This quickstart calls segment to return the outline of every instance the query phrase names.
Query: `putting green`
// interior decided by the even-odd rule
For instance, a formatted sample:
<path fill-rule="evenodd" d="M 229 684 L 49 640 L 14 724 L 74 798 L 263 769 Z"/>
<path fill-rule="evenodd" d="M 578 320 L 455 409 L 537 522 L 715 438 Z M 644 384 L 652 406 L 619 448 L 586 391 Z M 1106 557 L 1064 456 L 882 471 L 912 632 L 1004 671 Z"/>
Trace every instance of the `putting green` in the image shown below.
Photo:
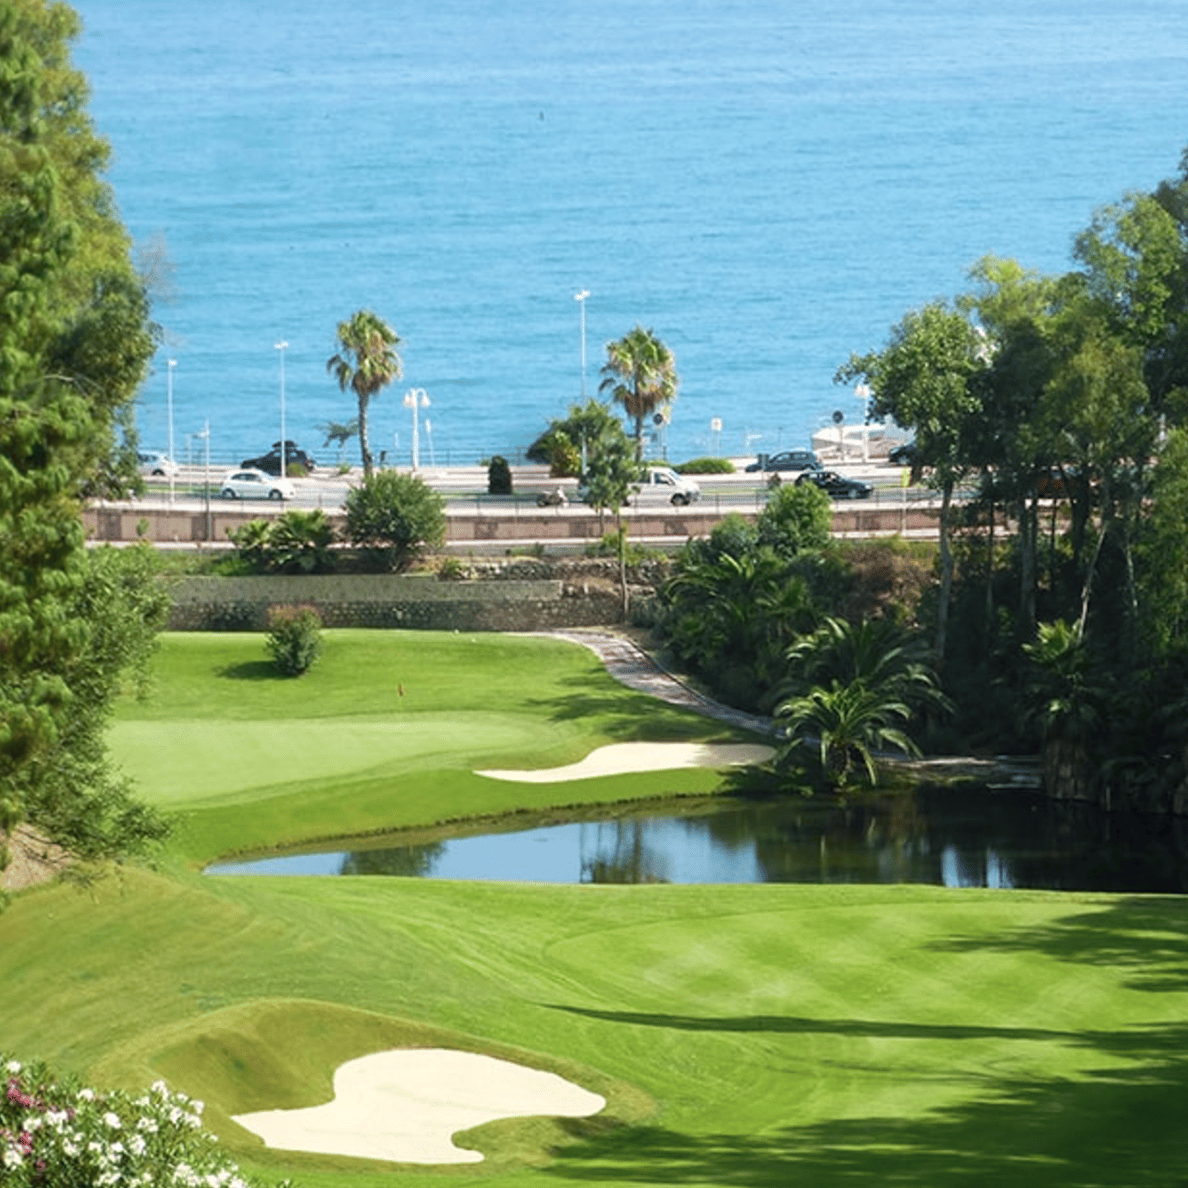
<path fill-rule="evenodd" d="M 362 776 L 399 775 L 425 766 L 470 769 L 477 760 L 505 754 L 521 755 L 535 747 L 547 751 L 547 730 L 523 716 L 471 713 L 464 714 L 422 713 L 399 719 L 300 719 L 287 721 L 191 720 L 119 721 L 110 733 L 112 757 L 135 782 L 147 801 L 165 806 L 201 807 L 230 800 L 241 802 L 274 794 L 278 785 Z M 555 743 L 562 748 L 568 740 L 561 731 Z"/>

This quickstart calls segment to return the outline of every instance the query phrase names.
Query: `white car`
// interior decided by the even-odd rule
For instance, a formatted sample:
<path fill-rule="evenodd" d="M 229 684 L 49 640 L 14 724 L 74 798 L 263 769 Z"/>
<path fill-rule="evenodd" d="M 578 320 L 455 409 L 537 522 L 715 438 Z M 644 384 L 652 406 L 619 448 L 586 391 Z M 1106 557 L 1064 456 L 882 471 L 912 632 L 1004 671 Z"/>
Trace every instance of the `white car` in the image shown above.
<path fill-rule="evenodd" d="M 223 499 L 233 499 L 267 498 L 274 500 L 292 500 L 296 494 L 294 484 L 288 479 L 270 475 L 258 469 L 246 468 L 230 472 L 222 479 L 220 493 Z"/>
<path fill-rule="evenodd" d="M 169 455 L 160 451 L 138 451 L 137 455 L 140 474 L 144 476 L 159 476 L 163 477 L 176 476 L 179 472 L 179 468 Z"/>

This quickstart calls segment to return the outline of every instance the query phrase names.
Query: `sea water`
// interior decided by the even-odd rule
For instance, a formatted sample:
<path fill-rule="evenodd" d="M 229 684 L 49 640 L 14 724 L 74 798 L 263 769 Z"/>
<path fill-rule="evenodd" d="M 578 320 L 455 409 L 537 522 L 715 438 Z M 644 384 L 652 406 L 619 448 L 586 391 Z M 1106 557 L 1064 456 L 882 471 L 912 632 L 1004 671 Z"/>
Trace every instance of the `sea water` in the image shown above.
<path fill-rule="evenodd" d="M 803 444 L 837 410 L 855 421 L 863 405 L 832 377 L 851 354 L 878 348 L 908 309 L 966 290 L 968 267 L 990 252 L 1050 273 L 1070 268 L 1072 241 L 1098 208 L 1176 174 L 1188 136 L 1188 26 L 1180 0 L 1005 0 L 986 6 L 946 0 L 569 0 L 287 0 L 76 0 L 86 28 L 74 56 L 92 83 L 91 115 L 114 148 L 110 174 L 122 215 L 138 243 L 167 252 L 173 284 L 155 306 L 165 337 L 137 409 L 143 444 L 166 449 L 170 358 L 176 453 L 184 459 L 209 421 L 212 458 L 231 463 L 278 439 L 283 405 L 287 435 L 331 461 L 320 425 L 353 417 L 353 403 L 326 372 L 338 322 L 360 307 L 376 309 L 400 333 L 404 376 L 372 404 L 371 446 L 402 466 L 411 461 L 413 414 L 403 397 L 418 388 L 420 464 L 473 463 L 498 452 L 515 459 L 551 418 L 598 389 L 606 343 L 640 324 L 655 331 L 676 354 L 681 394 L 648 448 L 676 460 L 710 452 L 737 456 Z"/>

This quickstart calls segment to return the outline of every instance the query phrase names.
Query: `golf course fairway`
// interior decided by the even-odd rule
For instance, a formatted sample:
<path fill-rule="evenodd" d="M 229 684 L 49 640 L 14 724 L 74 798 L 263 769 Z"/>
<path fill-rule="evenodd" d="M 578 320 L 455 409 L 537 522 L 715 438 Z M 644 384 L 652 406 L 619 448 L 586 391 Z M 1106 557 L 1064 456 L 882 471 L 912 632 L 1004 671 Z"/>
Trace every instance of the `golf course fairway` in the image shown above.
<path fill-rule="evenodd" d="M 914 886 L 550 886 L 375 878 L 207 877 L 196 868 L 224 852 L 525 809 L 714 790 L 721 774 L 694 768 L 551 785 L 481 779 L 475 769 L 562 766 L 611 741 L 753 741 L 614 684 L 585 650 L 545 640 L 404 633 L 327 632 L 325 657 L 299 682 L 270 676 L 259 636 L 165 636 L 150 700 L 121 705 L 112 744 L 147 798 L 180 814 L 179 833 L 157 869 L 127 866 L 86 889 L 54 884 L 21 893 L 0 917 L 0 1048 L 20 1058 L 40 1057 L 100 1084 L 138 1089 L 159 1078 L 206 1101 L 205 1121 L 246 1171 L 312 1188 L 424 1185 L 697 1185 L 712 1188 L 867 1185 L 1178 1186 L 1188 1171 L 1188 906 L 1180 897 L 960 890 Z M 422 1167 L 271 1150 L 232 1121 L 232 1115 L 325 1103 L 336 1067 L 367 1053 L 401 1047 L 464 1049 L 557 1074 L 608 1102 L 594 1117 L 501 1119 L 456 1138 L 484 1162 Z"/>

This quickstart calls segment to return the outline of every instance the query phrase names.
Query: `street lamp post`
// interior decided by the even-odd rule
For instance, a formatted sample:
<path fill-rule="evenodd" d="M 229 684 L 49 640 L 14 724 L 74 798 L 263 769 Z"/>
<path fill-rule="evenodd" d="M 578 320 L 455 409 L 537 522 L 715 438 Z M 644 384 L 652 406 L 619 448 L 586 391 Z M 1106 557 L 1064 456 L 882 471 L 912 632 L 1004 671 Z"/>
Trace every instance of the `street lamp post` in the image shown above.
<path fill-rule="evenodd" d="M 871 392 L 869 385 L 861 382 L 855 387 L 855 395 L 862 403 L 863 460 L 865 464 L 869 462 L 869 444 L 868 403 Z"/>
<path fill-rule="evenodd" d="M 287 475 L 287 455 L 285 409 L 285 351 L 289 344 L 284 339 L 275 344 L 275 348 L 280 352 L 280 425 L 281 429 L 280 452 L 280 476 L 284 479 Z"/>
<path fill-rule="evenodd" d="M 403 400 L 404 406 L 412 409 L 412 467 L 414 471 L 419 470 L 419 434 L 418 413 L 420 408 L 428 408 L 431 402 L 424 389 L 414 388 L 405 393 Z"/>
<path fill-rule="evenodd" d="M 177 364 L 176 360 L 170 358 L 167 362 L 167 411 L 168 447 L 170 464 L 169 471 L 169 499 L 171 506 L 174 498 L 174 428 L 173 405 L 173 371 Z"/>

